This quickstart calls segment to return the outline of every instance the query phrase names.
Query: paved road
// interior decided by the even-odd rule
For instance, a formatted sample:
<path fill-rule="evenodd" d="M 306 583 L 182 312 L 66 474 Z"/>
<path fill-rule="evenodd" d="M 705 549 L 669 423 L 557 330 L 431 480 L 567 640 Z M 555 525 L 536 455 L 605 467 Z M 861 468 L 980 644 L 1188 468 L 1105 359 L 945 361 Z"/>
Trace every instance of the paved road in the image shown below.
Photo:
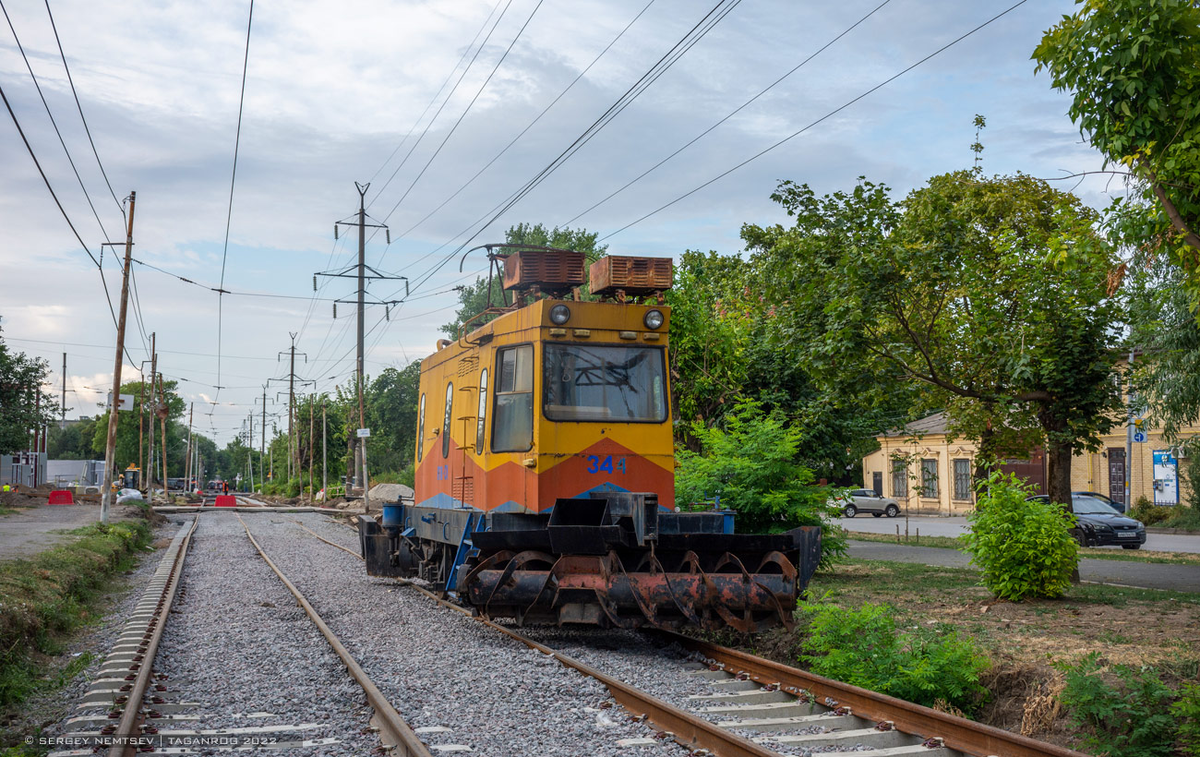
<path fill-rule="evenodd" d="M 917 528 L 923 536 L 946 536 L 955 537 L 965 532 L 967 528 L 966 518 L 959 517 L 914 516 L 908 519 L 908 527 L 910 535 L 915 535 Z M 903 535 L 905 529 L 905 518 L 901 517 L 890 519 L 885 517 L 875 518 L 869 515 L 859 515 L 850 519 L 842 518 L 840 522 L 847 530 L 865 533 L 888 534 L 895 534 L 897 525 Z M 1200 553 L 1200 535 L 1178 535 L 1149 533 L 1143 549 L 1172 552 Z M 1113 546 L 1095 548 L 1117 550 L 1121 547 Z"/>
<path fill-rule="evenodd" d="M 1081 559 L 1080 564 L 1080 576 L 1083 581 L 1117 584 L 1145 588 L 1193 592 L 1200 592 L 1200 565 L 1179 565 L 1092 559 Z M 849 556 L 857 558 L 906 562 L 949 567 L 970 567 L 968 555 L 953 549 L 920 547 L 867 542 L 850 541 Z"/>
<path fill-rule="evenodd" d="M 81 503 L 69 506 L 43 506 L 31 508 L 17 508 L 12 514 L 0 516 L 0 559 L 27 558 L 71 538 L 66 532 L 98 522 L 100 505 Z M 135 518 L 135 509 L 114 505 L 109 513 L 112 521 Z"/>

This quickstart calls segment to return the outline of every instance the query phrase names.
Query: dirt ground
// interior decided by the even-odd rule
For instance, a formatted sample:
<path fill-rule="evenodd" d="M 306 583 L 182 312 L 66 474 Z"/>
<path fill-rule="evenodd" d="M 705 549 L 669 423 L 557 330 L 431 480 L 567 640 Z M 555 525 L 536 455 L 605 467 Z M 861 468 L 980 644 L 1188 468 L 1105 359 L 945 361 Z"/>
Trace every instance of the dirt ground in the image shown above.
<path fill-rule="evenodd" d="M 75 496 L 75 505 L 47 505 L 49 488 L 34 490 L 24 489 L 17 492 L 0 492 L 0 507 L 12 511 L 0 516 L 0 560 L 29 557 L 70 538 L 68 531 L 98 522 L 100 513 L 100 495 Z M 137 507 L 113 505 L 110 512 L 110 521 L 129 520 L 142 517 Z"/>

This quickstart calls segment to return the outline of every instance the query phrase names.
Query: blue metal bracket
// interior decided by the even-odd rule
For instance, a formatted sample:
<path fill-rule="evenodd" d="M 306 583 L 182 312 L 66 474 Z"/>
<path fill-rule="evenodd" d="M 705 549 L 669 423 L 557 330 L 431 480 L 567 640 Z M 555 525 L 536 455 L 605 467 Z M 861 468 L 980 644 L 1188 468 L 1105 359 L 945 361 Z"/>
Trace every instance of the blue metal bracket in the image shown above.
<path fill-rule="evenodd" d="M 468 517 L 461 536 L 454 561 L 448 574 L 445 588 L 446 592 L 453 595 L 458 570 L 475 551 L 470 537 L 477 520 L 483 520 L 478 513 L 470 513 Z"/>

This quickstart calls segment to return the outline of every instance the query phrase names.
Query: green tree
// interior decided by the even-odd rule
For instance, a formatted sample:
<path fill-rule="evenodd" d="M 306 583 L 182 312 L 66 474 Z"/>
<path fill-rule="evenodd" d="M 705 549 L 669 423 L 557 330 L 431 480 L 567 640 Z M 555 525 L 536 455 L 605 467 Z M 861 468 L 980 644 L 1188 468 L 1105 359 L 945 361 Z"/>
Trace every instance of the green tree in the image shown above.
<path fill-rule="evenodd" d="M 593 262 L 606 254 L 607 245 L 597 245 L 598 233 L 581 228 L 573 229 L 567 227 L 548 229 L 542 224 L 521 223 L 508 229 L 505 234 L 505 242 L 509 244 L 539 246 L 573 250 L 584 253 L 586 262 Z M 457 339 L 462 324 L 485 310 L 489 303 L 494 306 L 508 304 L 502 289 L 502 282 L 493 280 L 488 292 L 488 278 L 480 277 L 472 284 L 458 287 L 459 304 L 454 321 L 441 326 L 441 331 L 452 339 Z"/>
<path fill-rule="evenodd" d="M 1137 349 L 1132 375 L 1133 386 L 1140 406 L 1172 444 L 1185 444 L 1194 441 L 1182 433 L 1185 428 L 1200 422 L 1200 327 L 1192 310 L 1190 297 L 1185 288 L 1185 275 L 1181 268 L 1159 255 L 1136 261 L 1128 278 L 1129 342 Z"/>
<path fill-rule="evenodd" d="M 1095 449 L 1121 404 L 1112 378 L 1113 350 L 1120 310 L 1106 293 L 1112 253 L 1095 228 L 1097 216 L 1073 197 L 1025 175 L 981 179 L 968 170 L 935 177 L 900 203 L 891 200 L 886 187 L 863 181 L 852 191 L 819 198 L 807 187 L 784 181 L 773 196 L 796 221 L 793 229 L 746 227 L 742 236 L 758 251 L 756 264 L 774 301 L 787 301 L 780 332 L 801 350 L 812 371 L 824 381 L 870 383 L 881 396 L 894 391 L 893 376 L 918 391 L 916 408 L 947 408 L 954 432 L 980 441 L 981 457 L 995 458 L 1036 441 L 1045 443 L 1050 464 L 1048 493 L 1057 501 L 1070 503 L 1070 459 L 1077 449 Z"/>
<path fill-rule="evenodd" d="M 667 294 L 667 303 L 671 308 L 670 341 L 670 366 L 675 417 L 683 422 L 681 429 L 690 428 L 692 422 L 719 419 L 742 393 L 750 367 L 745 355 L 751 335 L 751 317 L 744 308 L 745 262 L 736 256 L 722 256 L 714 252 L 686 251 L 675 270 L 674 286 Z"/>
<path fill-rule="evenodd" d="M 52 422 L 57 405 L 54 397 L 43 388 L 48 382 L 50 370 L 46 360 L 11 351 L 0 337 L 0 454 L 10 454 L 30 448 L 32 430 Z"/>
<path fill-rule="evenodd" d="M 114 476 L 131 465 L 139 465 L 139 434 L 138 417 L 144 417 L 142 444 L 143 455 L 147 454 L 149 442 L 149 424 L 154 422 L 155 436 L 155 481 L 161 483 L 162 428 L 156 415 L 151 397 L 151 383 L 138 381 L 122 384 L 120 393 L 134 396 L 133 410 L 120 412 L 117 428 L 115 467 Z M 163 386 L 167 411 L 167 448 L 168 476 L 182 477 L 186 444 L 187 426 L 179 422 L 185 414 L 186 404 L 176 392 L 178 381 L 166 381 Z M 92 426 L 91 449 L 97 459 L 104 459 L 107 440 L 109 414 L 105 411 L 96 417 Z M 149 479 L 148 471 L 143 471 L 143 483 Z"/>
<path fill-rule="evenodd" d="M 801 526 L 820 526 L 824 529 L 822 541 L 822 565 L 827 567 L 831 559 L 846 554 L 845 532 L 830 521 L 837 516 L 838 508 L 830 503 L 830 493 L 827 487 L 814 485 L 812 471 L 795 461 L 802 432 L 789 424 L 780 412 L 767 413 L 754 401 L 744 400 L 737 403 L 724 417 L 723 428 L 694 423 L 692 430 L 702 450 L 698 453 L 685 449 L 678 450 L 675 484 L 676 501 L 684 504 L 716 502 L 737 512 L 736 530 L 747 533 L 778 532 Z"/>
<path fill-rule="evenodd" d="M 49 428 L 48 451 L 50 459 L 67 460 L 88 460 L 95 459 L 95 455 L 92 450 L 92 440 L 94 433 L 94 418 L 84 417 L 76 421 L 68 421 L 65 428 L 59 428 L 58 424 L 52 423 Z"/>
<path fill-rule="evenodd" d="M 1054 88 L 1074 94 L 1069 113 L 1085 137 L 1112 164 L 1126 167 L 1140 183 L 1145 196 L 1154 197 L 1152 233 L 1166 244 L 1185 273 L 1193 299 L 1200 294 L 1200 50 L 1200 9 L 1193 0 L 1077 0 L 1081 9 L 1047 31 L 1033 54 L 1038 70 L 1048 69 Z"/>
<path fill-rule="evenodd" d="M 375 473 L 398 473 L 413 465 L 415 446 L 419 392 L 420 361 L 414 361 L 402 369 L 386 368 L 371 383 L 368 394 L 368 419 L 373 432 L 369 462 L 371 471 Z"/>

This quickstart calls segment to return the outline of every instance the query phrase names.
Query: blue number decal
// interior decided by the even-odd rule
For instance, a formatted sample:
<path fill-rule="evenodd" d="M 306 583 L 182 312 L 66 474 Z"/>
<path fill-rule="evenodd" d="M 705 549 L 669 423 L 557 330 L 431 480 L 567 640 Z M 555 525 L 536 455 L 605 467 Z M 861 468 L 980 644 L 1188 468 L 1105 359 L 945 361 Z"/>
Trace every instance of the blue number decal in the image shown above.
<path fill-rule="evenodd" d="M 600 466 L 600 471 L 609 473 L 613 473 L 613 463 L 612 456 L 610 455 L 605 458 L 603 462 Z"/>
<path fill-rule="evenodd" d="M 616 468 L 617 472 L 624 474 L 626 473 L 626 466 L 625 459 L 626 458 L 622 457 L 617 459 Z"/>
<path fill-rule="evenodd" d="M 598 472 L 599 468 L 599 464 L 600 460 L 598 456 L 592 455 L 587 457 L 589 464 L 586 472 L 593 474 Z"/>

